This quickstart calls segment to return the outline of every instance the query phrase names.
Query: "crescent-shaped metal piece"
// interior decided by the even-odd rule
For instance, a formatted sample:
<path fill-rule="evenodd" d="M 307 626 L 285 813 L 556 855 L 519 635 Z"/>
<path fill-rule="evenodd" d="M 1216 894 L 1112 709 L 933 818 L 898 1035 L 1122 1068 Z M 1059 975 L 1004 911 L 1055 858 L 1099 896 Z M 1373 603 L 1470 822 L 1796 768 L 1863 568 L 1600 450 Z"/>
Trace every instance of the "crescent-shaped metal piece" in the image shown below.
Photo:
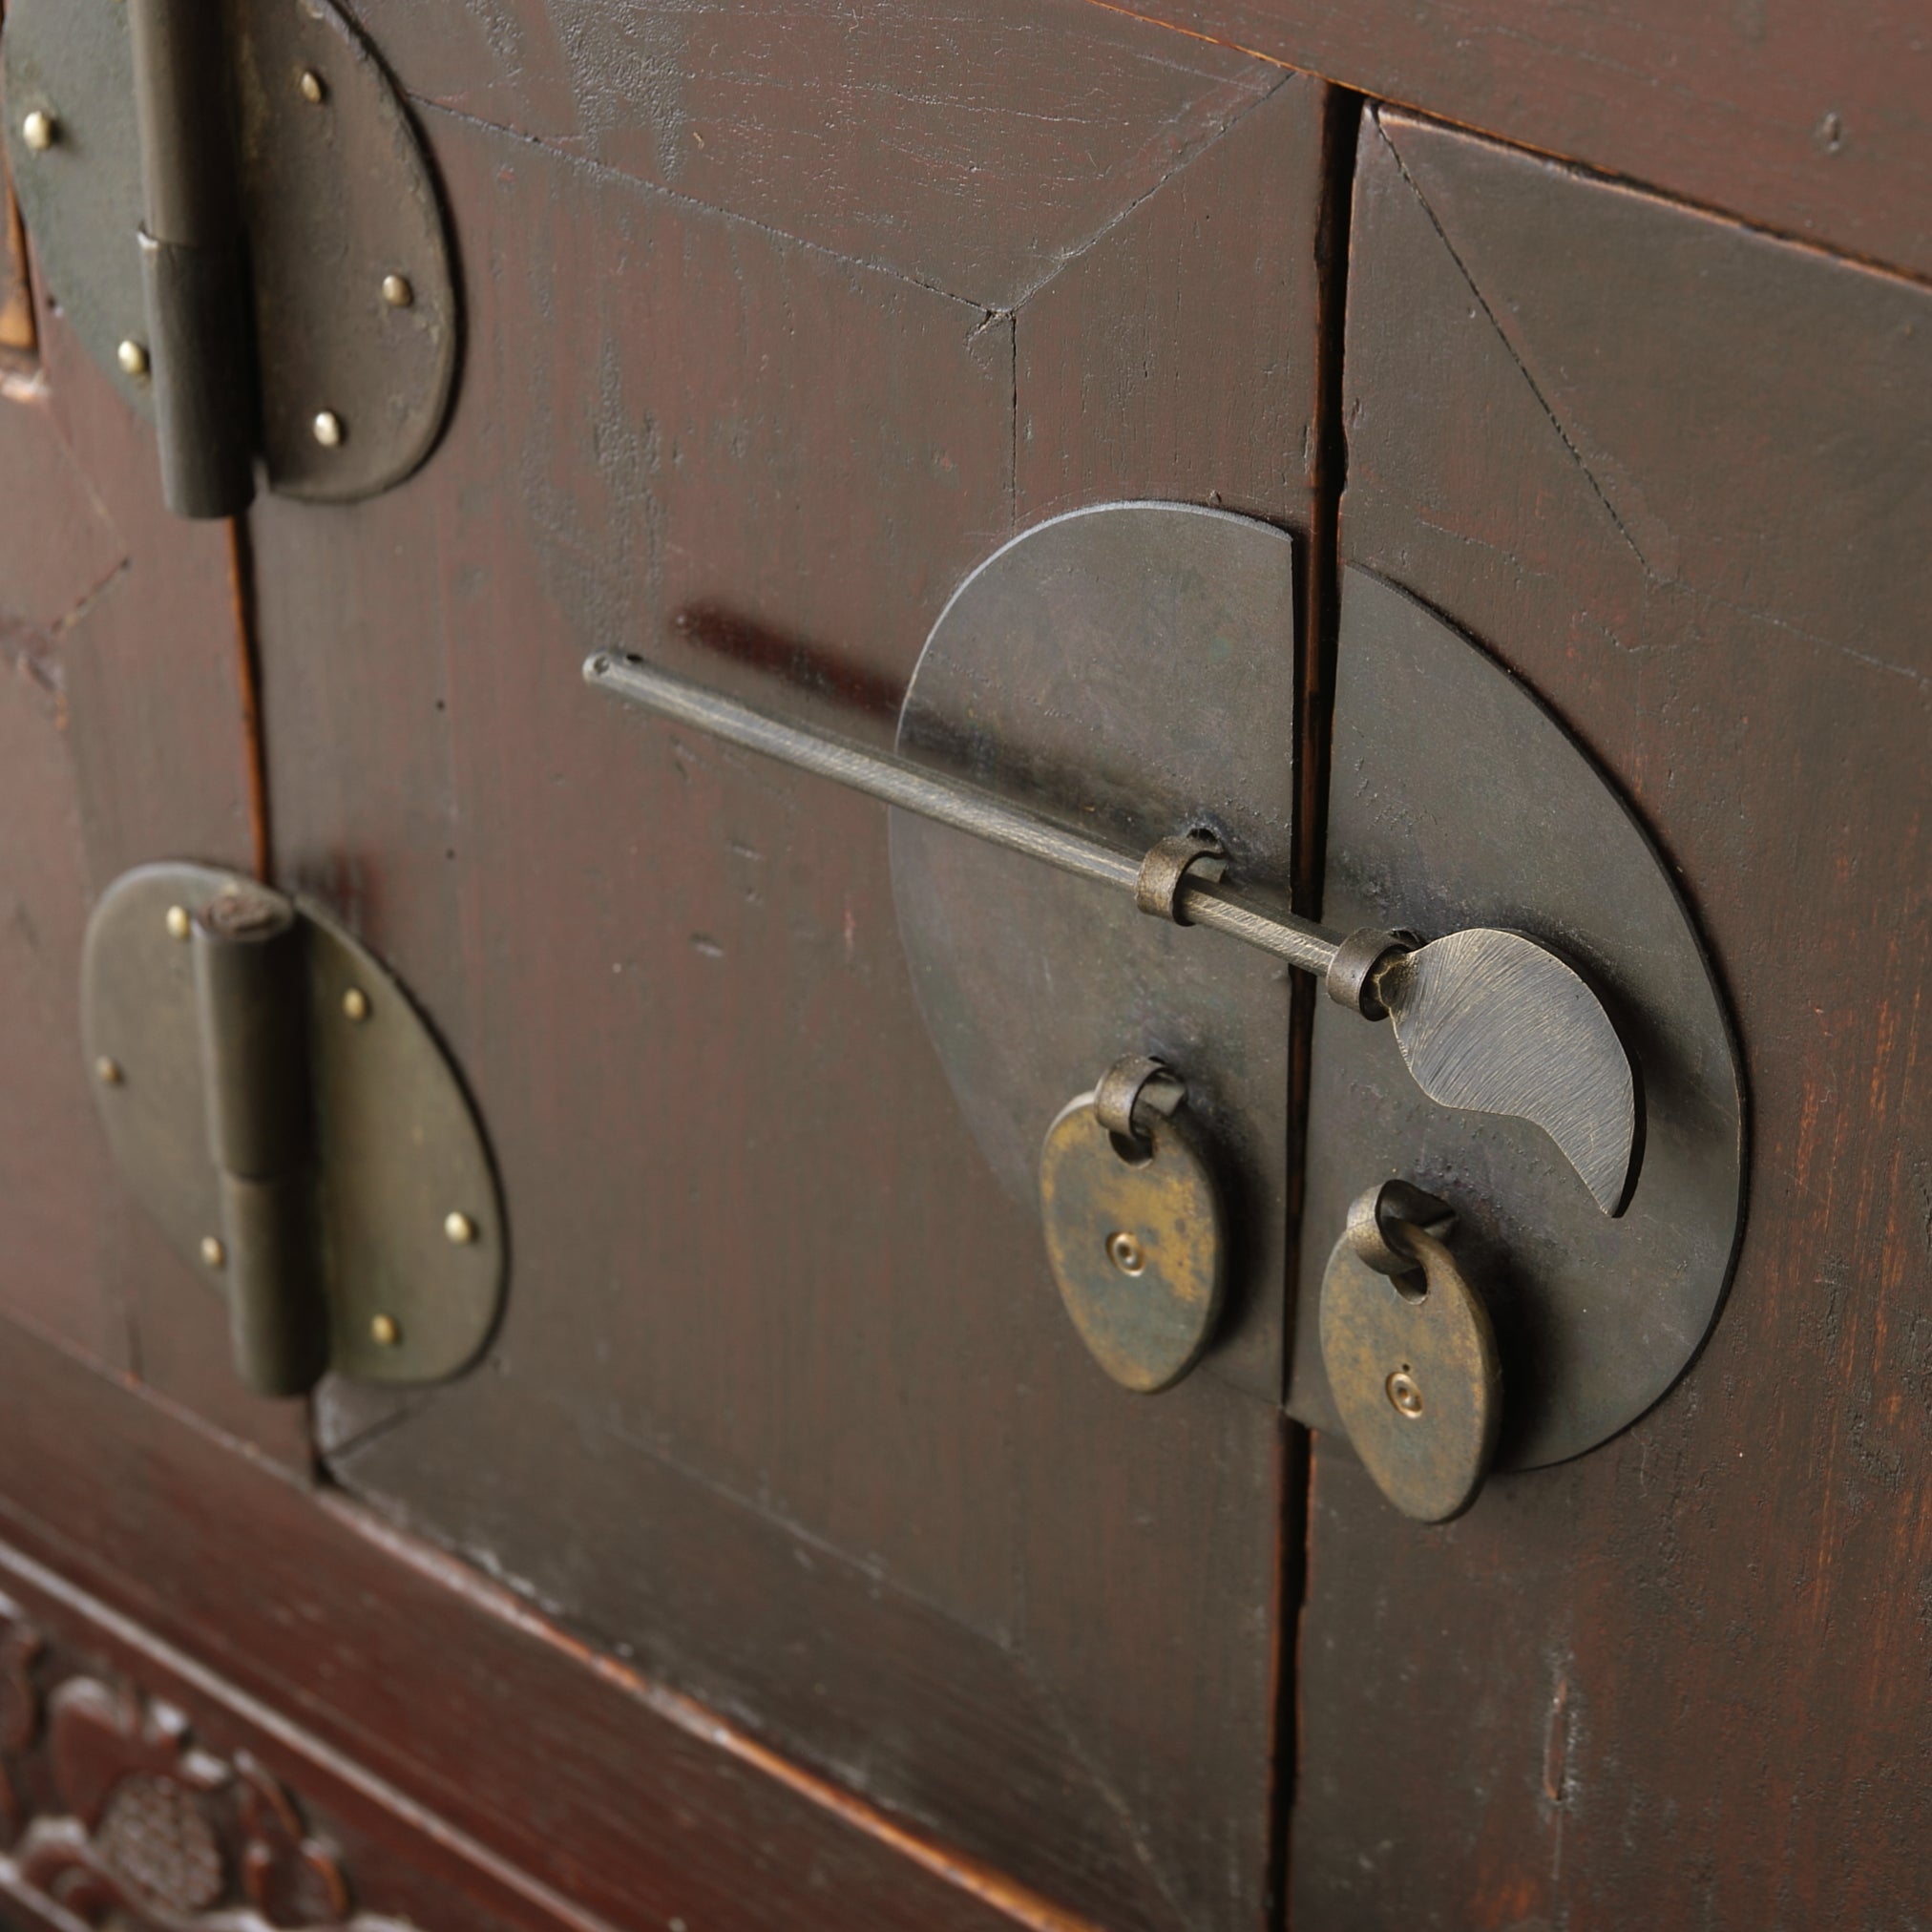
<path fill-rule="evenodd" d="M 1641 1152 L 1641 1090 L 1634 1063 L 1599 997 L 1577 971 L 1546 947 L 1517 932 L 1471 927 L 1392 957 L 1376 977 L 1375 990 L 1390 1017 L 1404 1061 L 1421 1091 L 1440 1105 L 1525 1119 L 1544 1130 L 1569 1161 L 1605 1214 L 1619 1215 L 1628 1201 Z"/>

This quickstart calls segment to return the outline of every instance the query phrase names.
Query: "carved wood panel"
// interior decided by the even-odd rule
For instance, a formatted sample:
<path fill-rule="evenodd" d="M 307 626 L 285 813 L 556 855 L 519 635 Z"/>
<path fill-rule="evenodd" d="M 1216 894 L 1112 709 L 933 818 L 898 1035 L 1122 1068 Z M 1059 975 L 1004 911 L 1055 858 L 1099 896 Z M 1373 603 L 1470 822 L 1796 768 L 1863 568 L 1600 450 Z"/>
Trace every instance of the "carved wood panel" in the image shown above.
<path fill-rule="evenodd" d="M 346 1866 L 326 1833 L 311 1829 L 305 1807 L 245 1749 L 219 1754 L 199 1741 L 186 1712 L 70 1650 L 0 1598 L 0 1897 L 77 1924 L 165 1932 L 218 1925 L 229 1932 L 383 1932 L 405 1922 L 360 1911 Z"/>

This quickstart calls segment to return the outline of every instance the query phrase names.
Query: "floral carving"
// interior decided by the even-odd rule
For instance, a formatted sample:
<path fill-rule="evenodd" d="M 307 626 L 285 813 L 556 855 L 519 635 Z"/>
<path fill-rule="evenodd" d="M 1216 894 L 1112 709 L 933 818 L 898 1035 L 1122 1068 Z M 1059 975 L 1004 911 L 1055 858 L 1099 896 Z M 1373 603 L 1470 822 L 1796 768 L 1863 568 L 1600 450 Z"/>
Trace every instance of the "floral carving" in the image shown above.
<path fill-rule="evenodd" d="M 164 1702 L 72 1664 L 0 1599 L 0 1896 L 42 1897 L 83 1924 L 155 1932 L 404 1932 L 398 1922 L 354 1912 L 348 1883 L 333 1849 L 308 1833 L 295 1801 L 283 1785 L 244 1751 L 221 1757 L 198 1745 L 184 1713 Z"/>

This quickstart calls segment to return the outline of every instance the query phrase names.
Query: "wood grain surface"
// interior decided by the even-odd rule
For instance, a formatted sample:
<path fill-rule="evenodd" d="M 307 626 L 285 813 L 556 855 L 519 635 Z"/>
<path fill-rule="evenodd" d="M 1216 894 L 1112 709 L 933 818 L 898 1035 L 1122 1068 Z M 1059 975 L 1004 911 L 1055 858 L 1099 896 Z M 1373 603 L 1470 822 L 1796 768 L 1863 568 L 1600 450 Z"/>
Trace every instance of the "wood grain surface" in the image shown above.
<path fill-rule="evenodd" d="M 1932 35 L 1913 0 L 1885 0 L 1849 11 L 1789 0 L 1735 0 L 1730 5 L 1685 6 L 1678 0 L 1628 0 L 1617 6 L 1553 6 L 1535 0 L 1088 0 L 1088 5 L 1166 23 L 1186 37 L 1250 51 L 1376 98 L 1657 187 L 1752 222 L 1927 277 L 1932 267 Z"/>
<path fill-rule="evenodd" d="M 1302 1925 L 1614 1928 L 1636 1924 L 1844 1928 L 1913 1923 L 1925 1905 L 1932 1530 L 1917 1474 L 1930 1448 L 1925 1377 L 1932 1183 L 1922 1004 L 1932 912 L 1926 835 L 1932 664 L 1926 631 L 1932 298 L 1921 287 L 1457 134 L 1388 113 L 1365 127 L 1357 176 L 1348 338 L 1344 553 L 1427 599 L 1533 682 L 1626 789 L 1676 868 L 1734 1002 L 1754 1111 L 1750 1212 L 1734 1286 L 1702 1358 L 1662 1405 L 1602 1451 L 1561 1469 L 1495 1480 L 1464 1522 L 1432 1532 L 1399 1523 L 1348 1456 L 1318 1440 L 1303 1664 L 1303 1776 L 1293 1832 L 1294 1922 Z"/>
<path fill-rule="evenodd" d="M 10 1924 L 70 1932 L 76 1923 L 112 1923 L 140 1932 L 233 1925 L 304 1926 L 315 1932 L 398 1932 L 402 1924 L 476 1929 L 583 1927 L 586 1920 L 457 1835 L 208 1669 L 22 1552 L 0 1544 L 0 1787 L 5 1793 L 7 1844 L 0 1851 L 0 1905 Z"/>
<path fill-rule="evenodd" d="M 7 821 L 0 846 L 0 944 L 9 994 L 0 1014 L 0 1307 L 24 1321 L 79 1343 L 111 1368 L 145 1378 L 236 1434 L 299 1462 L 308 1457 L 304 1409 L 245 1396 L 228 1368 L 225 1312 L 122 1190 L 96 1124 L 78 1041 L 78 951 L 92 896 L 130 865 L 166 856 L 191 856 L 250 868 L 256 859 L 253 756 L 229 531 L 183 524 L 161 508 L 152 434 L 125 409 L 53 311 L 42 310 L 38 369 L 0 380 L 0 790 Z"/>
<path fill-rule="evenodd" d="M 353 10 L 417 99 L 659 188 L 683 204 L 728 213 L 841 257 L 877 266 L 999 315 L 1016 308 L 1280 84 L 1280 71 L 1233 50 L 1184 40 L 1074 0 L 889 0 L 855 10 L 838 0 L 767 0 L 615 9 L 593 0 L 497 0 L 428 10 L 410 0 L 359 0 Z"/>
<path fill-rule="evenodd" d="M 0 1495 L 0 1589 L 55 1632 L 66 1630 L 148 1691 L 183 1705 L 220 1745 L 245 1748 L 336 1823 L 377 1906 L 387 1880 L 420 1901 L 445 1887 L 450 1913 L 420 1912 L 423 1932 L 500 1921 L 535 1928 L 665 1926 L 774 1932 L 811 1927 L 952 1932 L 1082 1932 L 1082 1922 L 772 1758 L 741 1730 L 569 1636 L 514 1596 L 219 1438 L 149 1392 L 128 1393 L 67 1352 L 18 1334 L 0 1352 L 0 1463 L 35 1471 L 31 1493 Z"/>

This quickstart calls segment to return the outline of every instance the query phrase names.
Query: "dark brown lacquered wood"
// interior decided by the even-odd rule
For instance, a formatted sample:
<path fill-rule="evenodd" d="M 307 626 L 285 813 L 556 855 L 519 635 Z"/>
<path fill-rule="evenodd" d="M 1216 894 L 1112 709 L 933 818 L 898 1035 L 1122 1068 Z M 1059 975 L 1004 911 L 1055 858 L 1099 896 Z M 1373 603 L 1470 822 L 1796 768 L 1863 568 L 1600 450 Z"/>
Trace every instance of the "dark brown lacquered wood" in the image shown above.
<path fill-rule="evenodd" d="M 250 739 L 228 535 L 220 526 L 194 528 L 167 515 L 159 502 L 152 442 L 51 311 L 40 316 L 38 374 L 6 377 L 0 400 L 0 648 L 8 674 L 0 685 L 0 789 L 8 823 L 0 850 L 8 998 L 0 1012 L 0 1305 L 154 1383 L 224 1427 L 291 1459 L 306 1458 L 302 1409 L 242 1396 L 227 1369 L 224 1311 L 121 1190 L 92 1114 L 76 1023 L 80 937 L 90 898 L 130 865 L 184 852 L 249 867 L 255 860 Z"/>
<path fill-rule="evenodd" d="M 1025 304 L 1017 320 L 1017 521 L 1023 525 L 1091 501 L 1146 496 L 1215 505 L 1307 531 L 1314 472 L 1316 253 L 1326 91 L 1301 75 L 1286 77 L 1205 153 L 1122 214 L 1103 242 L 1075 260 Z"/>
<path fill-rule="evenodd" d="M 0 1851 L 0 1897 L 10 1923 L 44 1924 L 58 1932 L 109 1912 L 129 1927 L 232 1925 L 237 1908 L 261 1913 L 255 1923 L 352 1932 L 403 1920 L 433 1932 L 449 1925 L 500 1932 L 511 1926 L 587 1932 L 593 1922 L 315 1738 L 194 1659 L 23 1552 L 0 1544 L 0 1774 L 8 1793 L 8 1845 Z"/>
<path fill-rule="evenodd" d="M 830 0 L 754 0 L 728 8 L 672 6 L 623 10 L 524 0 L 480 9 L 429 10 L 407 0 L 360 0 L 354 10 L 408 92 L 425 103 L 493 125 L 852 261 L 867 262 L 1003 316 L 1091 247 L 1122 216 L 1203 152 L 1281 80 L 1278 70 L 1233 50 L 1176 39 L 1078 0 L 892 0 L 856 10 Z"/>
<path fill-rule="evenodd" d="M 1743 0 L 1724 8 L 1648 0 L 1614 7 L 1551 7 L 1539 0 L 1458 0 L 1421 7 L 1407 0 L 1087 0 L 1099 9 L 1167 24 L 1183 37 L 1259 54 L 1368 94 L 1649 184 L 1778 231 L 1928 276 L 1932 267 L 1932 44 L 1914 0 L 1883 0 L 1848 17 L 1800 0 Z"/>
<path fill-rule="evenodd" d="M 1624 1437 L 1574 1465 L 1494 1480 L 1466 1520 L 1434 1532 L 1400 1524 L 1344 1451 L 1317 1442 L 1294 1875 L 1295 1923 L 1464 1927 L 1900 1923 L 1923 1908 L 1931 1735 L 1920 1695 L 1932 1653 L 1922 1601 L 1932 1539 L 1915 1473 L 1932 1449 L 1924 1393 L 1928 1112 L 1922 998 L 1932 930 L 1925 747 L 1932 739 L 1932 655 L 1925 643 L 1932 297 L 1920 287 L 1438 128 L 1389 114 L 1365 131 L 1357 178 L 1348 348 L 1344 554 L 1427 598 L 1534 683 L 1624 787 L 1679 871 L 1735 1004 L 1754 1111 L 1750 1217 L 1729 1305 L 1688 1379 Z"/>
<path fill-rule="evenodd" d="M 35 1471 L 32 1496 L 0 1496 L 0 1593 L 148 1690 L 185 1706 L 220 1750 L 245 1746 L 297 1795 L 326 1809 L 372 1910 L 448 1893 L 451 1909 L 411 1914 L 427 1932 L 481 1922 L 596 1929 L 684 1922 L 747 1932 L 810 1927 L 951 1932 L 1081 1932 L 1082 1922 L 766 1752 L 738 1727 L 569 1636 L 530 1606 L 339 1499 L 318 1495 L 145 1394 L 131 1395 L 63 1351 L 10 1330 L 0 1350 L 0 1462 Z"/>
<path fill-rule="evenodd" d="M 462 245 L 469 361 L 445 446 L 401 491 L 325 517 L 268 502 L 251 516 L 280 884 L 324 896 L 411 986 L 472 1082 L 502 1174 L 514 1268 L 507 1318 L 489 1360 L 463 1382 L 394 1404 L 331 1394 L 320 1420 L 338 1480 L 502 1577 L 595 1644 L 705 1698 L 819 1774 L 1042 1896 L 1119 1928 L 1256 1924 L 1268 1907 L 1282 1426 L 1270 1403 L 1202 1376 L 1150 1403 L 1107 1384 L 1064 1323 L 1033 1212 L 1002 1195 L 965 1129 L 914 1007 L 895 927 L 879 808 L 724 747 L 616 714 L 578 675 L 590 649 L 634 649 L 757 702 L 890 743 L 895 701 L 933 620 L 960 577 L 1051 499 L 1177 494 L 1298 520 L 1307 514 L 1323 89 L 1219 51 L 1178 60 L 1164 32 L 1069 5 L 1036 32 L 1038 10 L 916 10 L 900 34 L 799 15 L 785 72 L 808 73 L 815 46 L 884 118 L 805 195 L 788 178 L 828 124 L 824 93 L 746 79 L 724 15 L 690 32 L 691 88 L 736 88 L 740 118 L 688 123 L 731 157 L 730 193 L 640 179 L 639 110 L 606 105 L 589 161 L 548 121 L 519 139 L 446 83 L 466 29 L 379 28 L 429 136 Z M 573 45 L 617 73 L 640 16 L 597 14 Z M 498 77 L 538 101 L 560 85 L 556 48 Z M 985 119 L 962 155 L 963 87 Z"/>

